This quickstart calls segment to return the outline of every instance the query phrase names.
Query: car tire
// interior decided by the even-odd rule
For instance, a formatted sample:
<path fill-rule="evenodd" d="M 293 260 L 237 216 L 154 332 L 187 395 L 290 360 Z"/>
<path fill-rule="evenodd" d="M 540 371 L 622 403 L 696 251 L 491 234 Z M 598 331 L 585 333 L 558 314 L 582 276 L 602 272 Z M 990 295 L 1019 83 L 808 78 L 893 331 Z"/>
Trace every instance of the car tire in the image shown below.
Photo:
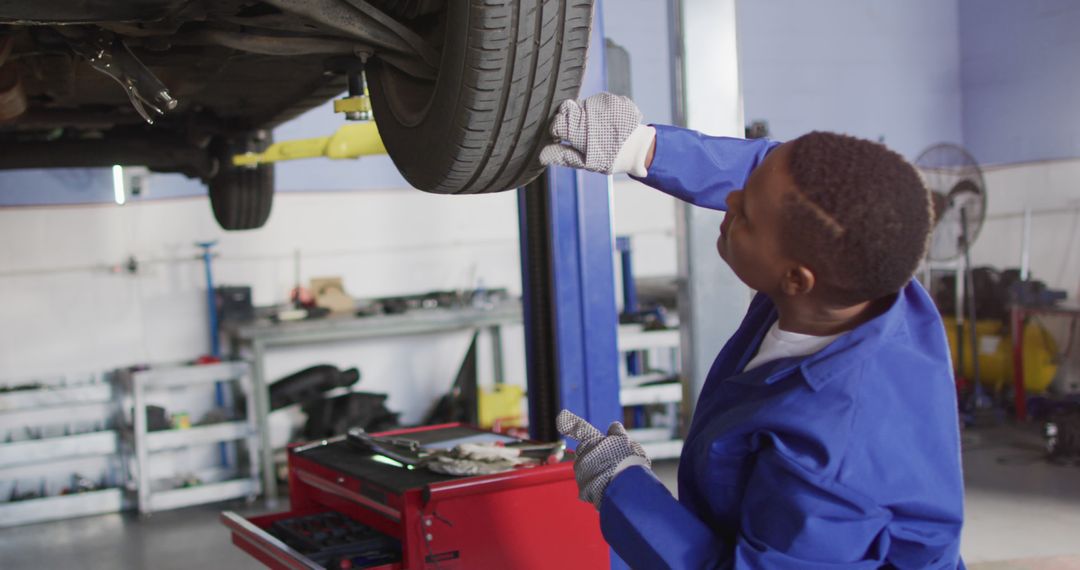
<path fill-rule="evenodd" d="M 208 182 L 210 200 L 214 216 L 220 226 L 226 230 L 244 230 L 260 228 L 267 222 L 271 211 L 275 187 L 274 164 L 265 164 L 254 167 L 237 167 L 232 165 L 231 160 L 232 156 L 248 150 L 262 150 L 271 143 L 268 136 L 261 140 L 251 137 L 241 141 L 220 141 L 215 146 L 218 163 L 218 171 Z"/>
<path fill-rule="evenodd" d="M 521 187 L 543 172 L 537 158 L 541 145 L 550 140 L 547 127 L 561 100 L 577 96 L 583 75 L 591 25 L 593 0 L 449 0 L 437 17 L 441 18 L 442 56 L 435 82 L 418 80 L 375 58 L 367 67 L 374 116 L 387 151 L 404 178 L 417 189 L 440 194 L 490 193 Z"/>

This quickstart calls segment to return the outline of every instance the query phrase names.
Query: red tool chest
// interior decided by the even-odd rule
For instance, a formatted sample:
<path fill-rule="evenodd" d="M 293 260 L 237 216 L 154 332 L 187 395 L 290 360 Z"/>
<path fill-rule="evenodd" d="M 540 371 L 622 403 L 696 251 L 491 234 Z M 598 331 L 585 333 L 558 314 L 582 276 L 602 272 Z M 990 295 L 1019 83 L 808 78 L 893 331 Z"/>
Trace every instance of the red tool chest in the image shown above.
<path fill-rule="evenodd" d="M 273 569 L 314 569 L 327 567 L 269 532 L 272 526 L 310 515 L 338 513 L 400 543 L 400 560 L 373 566 L 354 566 L 349 562 L 332 562 L 334 568 L 422 569 L 441 570 L 487 569 L 610 568 L 609 549 L 601 536 L 598 515 L 592 506 L 578 499 L 571 461 L 518 469 L 500 474 L 464 477 L 441 475 L 422 468 L 410 469 L 359 449 L 343 439 L 291 447 L 288 458 L 290 511 L 246 518 L 232 512 L 223 512 L 220 519 L 231 530 L 233 543 Z M 484 433 L 458 423 L 381 433 L 381 437 L 406 435 L 420 439 L 458 438 L 467 433 Z"/>

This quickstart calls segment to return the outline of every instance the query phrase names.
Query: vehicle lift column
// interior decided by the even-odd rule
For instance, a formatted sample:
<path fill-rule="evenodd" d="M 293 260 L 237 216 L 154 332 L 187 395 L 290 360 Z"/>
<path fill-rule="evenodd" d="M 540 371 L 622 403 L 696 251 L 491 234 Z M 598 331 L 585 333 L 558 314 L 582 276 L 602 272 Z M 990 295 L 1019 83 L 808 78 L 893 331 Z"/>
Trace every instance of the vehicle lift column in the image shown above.
<path fill-rule="evenodd" d="M 601 427 L 620 417 L 616 314 L 610 200 L 610 178 L 562 168 L 549 168 L 543 177 L 519 191 L 521 244 L 531 436 L 546 441 L 557 437 L 553 419 L 560 408 L 567 408 Z M 676 60 L 672 79 L 675 123 L 715 134 L 743 136 L 743 122 L 736 39 L 735 0 L 674 0 L 670 7 L 672 53 Z M 681 343 L 686 425 L 715 354 L 740 323 L 750 299 L 750 292 L 714 252 L 715 232 L 724 214 L 679 203 L 676 216 L 680 307 L 709 306 L 709 312 L 684 311 Z M 597 0 L 588 60 L 580 97 L 604 90 L 605 80 L 602 3 Z M 688 74 L 687 69 L 708 69 L 710 73 Z"/>
<path fill-rule="evenodd" d="M 540 178 L 518 191 L 530 434 L 533 439 L 550 442 L 559 438 L 554 419 L 562 407 L 603 428 L 620 417 L 617 338 L 617 313 L 613 262 L 614 240 L 611 223 L 611 182 L 608 176 L 551 166 Z M 605 90 L 605 76 L 602 7 L 599 0 L 595 4 L 589 51 L 580 98 Z"/>
<path fill-rule="evenodd" d="M 613 260 L 614 240 L 611 224 L 611 178 L 562 168 L 548 168 L 543 177 L 519 191 L 519 205 L 530 428 L 532 438 L 549 442 L 559 437 L 553 421 L 560 408 L 567 408 L 602 428 L 620 416 L 616 309 Z M 677 60 L 673 74 L 675 122 L 712 133 L 743 136 L 743 123 L 735 30 L 735 0 L 675 0 L 670 7 L 672 52 Z M 685 413 L 687 422 L 713 357 L 743 317 L 749 297 L 749 291 L 717 257 L 712 246 L 722 214 L 681 204 L 676 213 L 681 307 L 710 306 L 709 313 L 689 311 L 683 316 L 682 341 Z M 596 1 L 588 61 L 580 97 L 605 90 L 603 22 L 601 0 Z M 687 68 L 710 69 L 710 73 L 688 76 Z M 612 551 L 612 567 L 626 567 Z"/>
<path fill-rule="evenodd" d="M 602 428 L 621 417 L 617 339 L 618 320 L 614 273 L 614 237 L 611 222 L 611 177 L 560 167 L 549 167 L 540 178 L 518 191 L 530 436 L 539 441 L 554 441 L 561 437 L 555 426 L 555 416 L 564 407 Z M 602 8 L 601 0 L 595 2 L 589 52 L 580 98 L 603 91 L 606 86 Z M 612 550 L 611 568 L 629 568 Z"/>

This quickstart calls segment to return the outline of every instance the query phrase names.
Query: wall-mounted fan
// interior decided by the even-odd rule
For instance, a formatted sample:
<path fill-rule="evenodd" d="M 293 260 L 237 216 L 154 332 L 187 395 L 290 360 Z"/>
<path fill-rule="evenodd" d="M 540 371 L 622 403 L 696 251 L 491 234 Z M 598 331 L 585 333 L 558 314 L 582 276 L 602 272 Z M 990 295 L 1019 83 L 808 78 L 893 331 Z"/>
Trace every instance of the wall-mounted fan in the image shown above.
<path fill-rule="evenodd" d="M 971 423 L 979 410 L 988 408 L 992 405 L 980 385 L 975 295 L 970 254 L 970 248 L 978 236 L 985 220 L 987 205 L 985 184 L 981 170 L 972 156 L 963 148 L 955 144 L 943 143 L 932 146 L 921 153 L 914 163 L 931 195 L 935 222 L 927 254 L 930 263 L 952 261 L 962 257 L 962 264 L 958 266 L 956 315 L 957 372 L 964 370 L 964 336 L 968 337 L 973 365 L 972 389 L 962 403 L 966 423 Z M 965 336 L 965 317 L 968 331 Z"/>
<path fill-rule="evenodd" d="M 961 147 L 954 144 L 945 143 L 935 145 L 923 151 L 914 162 L 932 196 L 935 218 L 935 225 L 927 257 L 932 261 L 949 261 L 962 256 L 978 236 L 985 219 L 986 209 L 986 198 L 985 185 L 981 170 L 971 155 Z"/>

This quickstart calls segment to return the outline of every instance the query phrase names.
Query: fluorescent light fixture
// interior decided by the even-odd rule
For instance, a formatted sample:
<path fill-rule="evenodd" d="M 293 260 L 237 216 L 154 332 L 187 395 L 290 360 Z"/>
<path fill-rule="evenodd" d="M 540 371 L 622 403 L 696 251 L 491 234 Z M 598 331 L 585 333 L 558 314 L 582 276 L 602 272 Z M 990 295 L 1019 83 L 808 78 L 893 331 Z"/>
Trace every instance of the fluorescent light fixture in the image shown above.
<path fill-rule="evenodd" d="M 126 195 L 124 185 L 123 168 L 119 165 L 113 165 L 112 169 L 114 192 L 114 197 L 116 204 L 123 205 L 126 201 Z"/>

